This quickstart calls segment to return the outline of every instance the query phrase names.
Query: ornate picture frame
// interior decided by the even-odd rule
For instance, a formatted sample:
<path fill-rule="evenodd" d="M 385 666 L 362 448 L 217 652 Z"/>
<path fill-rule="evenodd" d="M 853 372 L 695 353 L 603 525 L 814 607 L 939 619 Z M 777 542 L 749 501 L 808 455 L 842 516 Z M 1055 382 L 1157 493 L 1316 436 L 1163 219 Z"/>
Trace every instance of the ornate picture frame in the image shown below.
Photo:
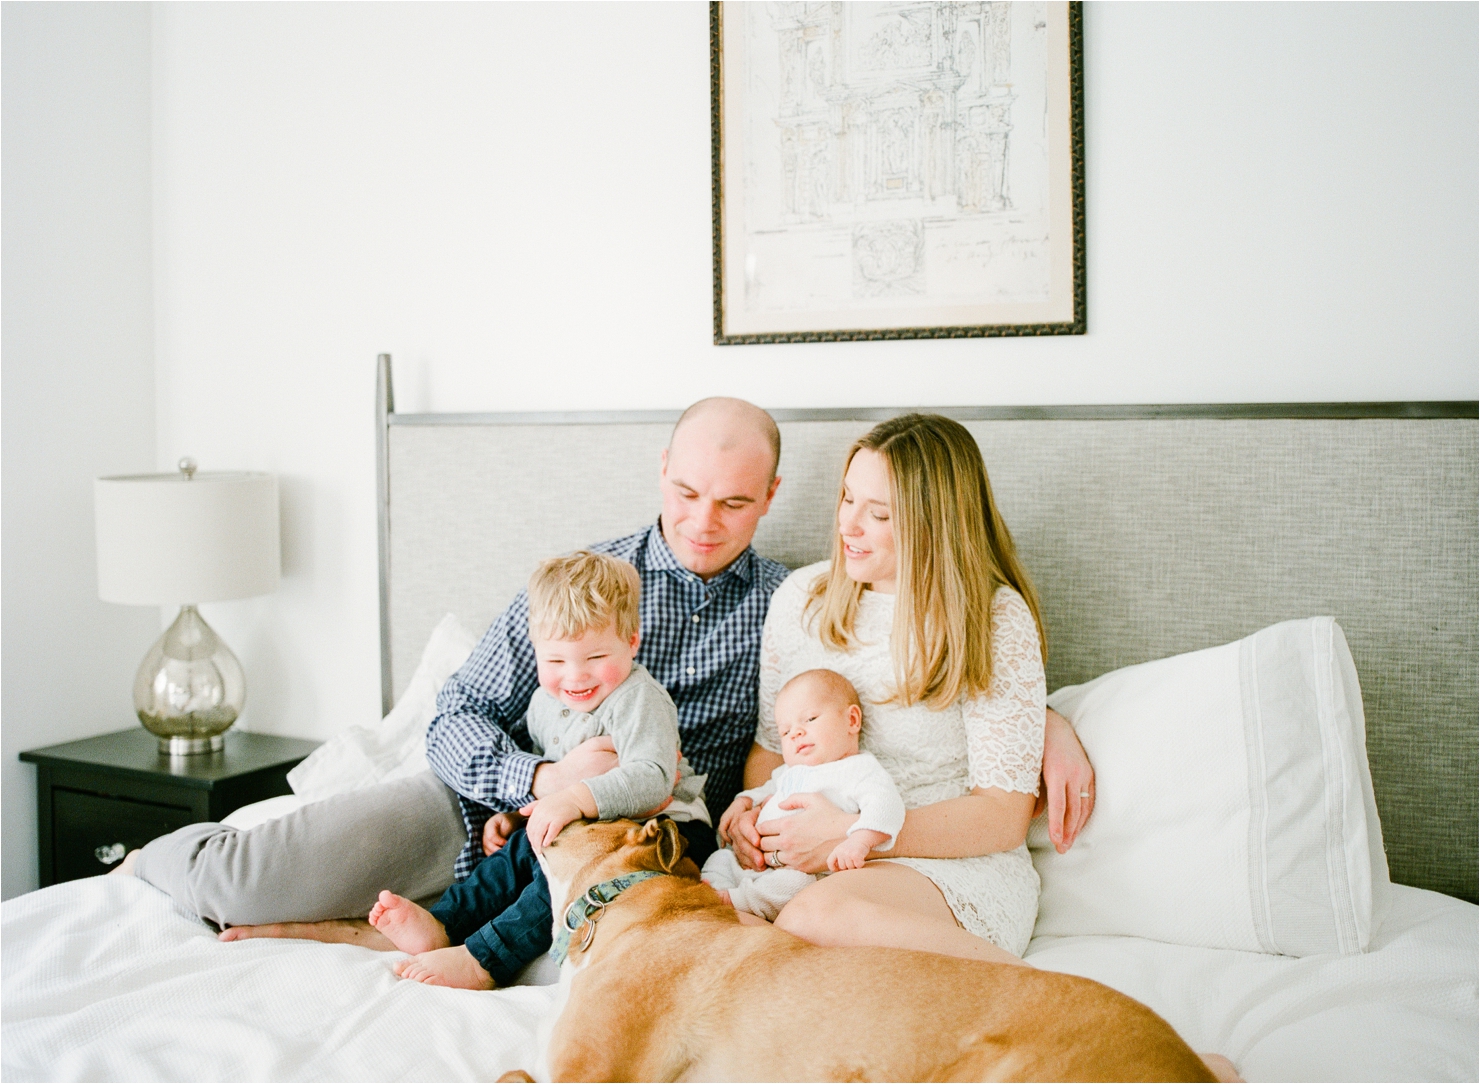
<path fill-rule="evenodd" d="M 954 3 L 710 3 L 714 341 L 720 345 L 847 340 L 1085 334 L 1083 79 L 1081 4 L 1025 1 Z"/>

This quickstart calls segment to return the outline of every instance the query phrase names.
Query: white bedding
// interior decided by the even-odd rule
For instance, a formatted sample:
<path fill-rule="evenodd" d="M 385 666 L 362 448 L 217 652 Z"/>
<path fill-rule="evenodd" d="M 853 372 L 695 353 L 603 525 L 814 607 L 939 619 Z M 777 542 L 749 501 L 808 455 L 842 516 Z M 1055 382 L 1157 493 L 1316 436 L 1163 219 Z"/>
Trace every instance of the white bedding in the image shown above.
<path fill-rule="evenodd" d="M 514 1067 L 534 1067 L 534 1029 L 554 997 L 551 987 L 520 987 L 492 993 L 450 991 L 397 980 L 389 968 L 394 956 L 348 946 L 260 941 L 221 945 L 201 922 L 180 912 L 164 894 L 132 878 L 100 877 L 56 886 L 5 902 L 0 933 L 4 1015 L 0 1062 L 5 1080 L 489 1080 Z M 1475 1080 L 1477 1076 L 1477 910 L 1473 905 L 1417 889 L 1395 887 L 1392 909 L 1365 955 L 1288 958 L 1111 937 L 1038 938 L 1028 952 L 1035 965 L 1095 977 L 1147 1003 L 1168 1019 L 1194 1047 L 1230 1055 L 1249 1080 Z"/>

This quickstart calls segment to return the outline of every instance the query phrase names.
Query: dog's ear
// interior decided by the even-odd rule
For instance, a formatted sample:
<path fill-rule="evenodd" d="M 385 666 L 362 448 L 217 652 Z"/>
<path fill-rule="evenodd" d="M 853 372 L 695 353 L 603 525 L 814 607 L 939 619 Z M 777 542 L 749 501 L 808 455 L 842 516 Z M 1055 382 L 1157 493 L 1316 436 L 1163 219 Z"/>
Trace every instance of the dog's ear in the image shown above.
<path fill-rule="evenodd" d="M 655 856 L 659 869 L 666 873 L 672 873 L 683 857 L 683 853 L 687 842 L 674 821 L 666 817 L 648 820 L 637 833 L 637 842 L 654 844 Z"/>

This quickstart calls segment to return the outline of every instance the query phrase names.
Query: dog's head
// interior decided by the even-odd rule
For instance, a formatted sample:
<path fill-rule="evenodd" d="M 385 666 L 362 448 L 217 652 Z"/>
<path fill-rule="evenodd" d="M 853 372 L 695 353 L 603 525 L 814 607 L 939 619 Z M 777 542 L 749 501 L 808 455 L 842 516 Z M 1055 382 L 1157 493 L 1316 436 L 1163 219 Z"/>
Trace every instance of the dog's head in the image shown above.
<path fill-rule="evenodd" d="M 543 851 L 539 860 L 549 885 L 552 908 L 558 924 L 568 905 L 592 886 L 625 873 L 646 870 L 668 874 L 688 872 L 679 869 L 686 843 L 675 823 L 667 817 L 658 817 L 640 825 L 632 820 L 598 821 L 572 821 Z M 687 863 L 690 871 L 698 872 L 692 863 Z"/>

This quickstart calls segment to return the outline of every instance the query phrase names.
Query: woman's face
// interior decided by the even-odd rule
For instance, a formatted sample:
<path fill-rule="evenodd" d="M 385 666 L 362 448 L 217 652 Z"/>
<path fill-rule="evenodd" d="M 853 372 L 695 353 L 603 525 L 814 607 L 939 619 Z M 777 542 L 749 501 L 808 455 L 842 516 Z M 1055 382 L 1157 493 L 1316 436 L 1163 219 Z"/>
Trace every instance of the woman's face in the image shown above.
<path fill-rule="evenodd" d="M 838 524 L 841 535 L 847 575 L 854 581 L 868 584 L 876 591 L 892 594 L 896 591 L 897 562 L 894 541 L 888 467 L 883 457 L 871 449 L 859 449 L 850 462 L 844 480 L 842 501 L 838 510 Z"/>

